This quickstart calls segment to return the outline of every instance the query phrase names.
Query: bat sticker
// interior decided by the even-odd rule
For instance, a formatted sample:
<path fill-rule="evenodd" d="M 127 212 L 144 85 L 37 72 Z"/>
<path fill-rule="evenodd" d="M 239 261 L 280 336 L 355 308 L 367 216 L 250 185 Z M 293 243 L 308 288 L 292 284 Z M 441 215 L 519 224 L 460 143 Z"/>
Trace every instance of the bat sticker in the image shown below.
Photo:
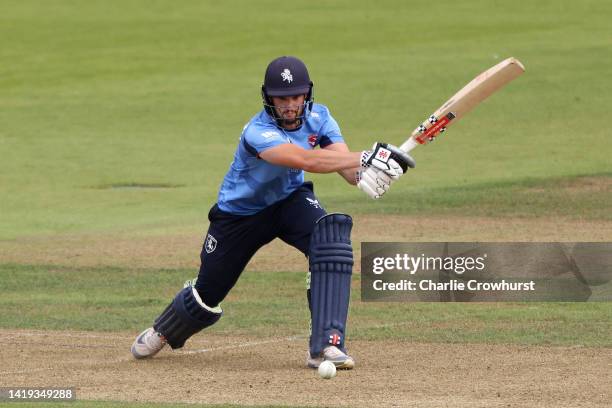
<path fill-rule="evenodd" d="M 428 141 L 432 141 L 436 136 L 439 133 L 446 129 L 448 123 L 456 117 L 455 113 L 450 112 L 442 118 L 435 121 L 431 127 L 423 131 L 415 138 L 418 143 L 424 144 Z M 419 131 L 424 126 L 419 127 Z"/>

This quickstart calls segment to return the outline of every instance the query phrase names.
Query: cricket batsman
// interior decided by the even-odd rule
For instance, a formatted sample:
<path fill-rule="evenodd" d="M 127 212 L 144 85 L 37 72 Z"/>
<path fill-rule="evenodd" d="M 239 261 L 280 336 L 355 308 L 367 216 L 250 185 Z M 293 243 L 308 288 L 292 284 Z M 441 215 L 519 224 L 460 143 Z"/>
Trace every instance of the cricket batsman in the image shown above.
<path fill-rule="evenodd" d="M 345 143 L 339 127 L 326 106 L 314 103 L 312 82 L 305 65 L 299 58 L 284 56 L 272 61 L 267 67 L 262 88 L 263 108 L 244 127 L 230 167 L 222 183 L 217 201 L 208 213 L 210 224 L 201 253 L 201 264 L 195 285 L 182 289 L 148 329 L 139 334 L 130 349 L 134 357 L 140 359 L 155 356 L 167 343 L 173 349 L 181 348 L 190 337 L 217 322 L 222 316 L 221 302 L 233 287 L 252 256 L 263 246 L 277 237 L 305 254 L 309 263 L 307 296 L 311 317 L 311 329 L 307 366 L 317 368 L 323 360 L 330 360 L 340 369 L 352 369 L 356 362 L 347 352 L 345 338 L 353 262 L 351 239 L 352 219 L 348 214 L 326 212 L 315 196 L 312 182 L 304 182 L 304 172 L 319 173 L 338 172 L 350 185 L 356 185 L 370 197 L 377 199 L 387 192 L 391 184 L 415 165 L 412 158 L 393 145 L 377 142 L 370 151 L 351 152 Z"/>

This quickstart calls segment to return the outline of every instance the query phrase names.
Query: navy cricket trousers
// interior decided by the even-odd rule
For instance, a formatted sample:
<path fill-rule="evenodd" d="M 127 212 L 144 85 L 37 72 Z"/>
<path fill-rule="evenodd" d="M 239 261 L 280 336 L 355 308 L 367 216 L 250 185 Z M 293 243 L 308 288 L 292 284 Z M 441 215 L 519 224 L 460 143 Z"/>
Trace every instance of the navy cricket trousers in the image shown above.
<path fill-rule="evenodd" d="M 195 287 L 206 306 L 215 307 L 224 299 L 236 282 L 249 261 L 260 248 L 274 239 L 278 238 L 308 255 L 311 234 L 316 221 L 327 213 L 315 198 L 312 182 L 307 182 L 286 198 L 253 215 L 244 216 L 234 215 L 220 210 L 216 203 L 211 209 L 208 216 L 210 223 L 201 254 L 201 264 Z"/>

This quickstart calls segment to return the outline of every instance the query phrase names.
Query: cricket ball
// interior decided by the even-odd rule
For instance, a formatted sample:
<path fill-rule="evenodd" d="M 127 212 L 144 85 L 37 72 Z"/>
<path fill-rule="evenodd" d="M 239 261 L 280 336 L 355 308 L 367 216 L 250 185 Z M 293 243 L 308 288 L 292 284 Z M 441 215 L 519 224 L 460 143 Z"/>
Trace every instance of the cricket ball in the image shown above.
<path fill-rule="evenodd" d="M 324 379 L 330 379 L 336 376 L 336 368 L 334 364 L 332 362 L 328 361 L 324 361 L 319 365 L 318 370 L 319 376 Z"/>

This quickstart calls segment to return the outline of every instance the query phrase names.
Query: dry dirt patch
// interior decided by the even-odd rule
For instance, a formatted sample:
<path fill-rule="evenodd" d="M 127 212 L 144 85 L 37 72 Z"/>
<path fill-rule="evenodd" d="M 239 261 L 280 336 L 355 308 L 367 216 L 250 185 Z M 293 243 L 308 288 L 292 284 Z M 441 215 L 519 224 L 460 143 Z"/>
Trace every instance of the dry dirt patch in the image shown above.
<path fill-rule="evenodd" d="M 462 344 L 421 344 L 391 341 L 385 342 L 353 341 L 350 345 L 358 364 L 355 370 L 341 372 L 331 381 L 320 380 L 314 371 L 304 366 L 306 340 L 304 336 L 293 338 L 252 339 L 200 334 L 189 342 L 183 352 L 165 350 L 152 360 L 134 361 L 128 352 L 134 333 L 51 332 L 24 330 L 0 330 L 0 382 L 5 386 L 74 386 L 80 399 L 171 402 L 254 404 L 280 404 L 322 406 L 381 407 L 607 407 L 612 399 L 611 387 L 612 349 Z"/>

